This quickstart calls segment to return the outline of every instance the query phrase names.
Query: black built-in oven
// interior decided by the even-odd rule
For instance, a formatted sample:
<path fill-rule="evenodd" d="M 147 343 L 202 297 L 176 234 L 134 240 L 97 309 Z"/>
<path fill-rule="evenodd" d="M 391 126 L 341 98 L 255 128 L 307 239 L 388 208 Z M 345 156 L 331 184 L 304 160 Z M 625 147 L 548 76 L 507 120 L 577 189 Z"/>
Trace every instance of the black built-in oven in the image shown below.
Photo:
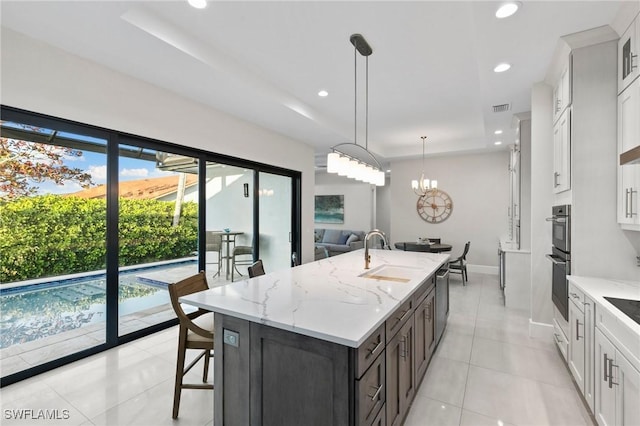
<path fill-rule="evenodd" d="M 546 219 L 552 223 L 552 253 L 546 256 L 552 261 L 552 301 L 565 320 L 568 320 L 568 288 L 567 277 L 571 272 L 571 258 L 570 254 L 571 242 L 570 219 L 570 205 L 562 205 L 552 207 L 552 217 Z"/>
<path fill-rule="evenodd" d="M 570 214 L 571 206 L 569 205 L 552 206 L 552 216 L 546 220 L 552 222 L 552 246 L 566 253 L 571 253 L 571 247 Z"/>

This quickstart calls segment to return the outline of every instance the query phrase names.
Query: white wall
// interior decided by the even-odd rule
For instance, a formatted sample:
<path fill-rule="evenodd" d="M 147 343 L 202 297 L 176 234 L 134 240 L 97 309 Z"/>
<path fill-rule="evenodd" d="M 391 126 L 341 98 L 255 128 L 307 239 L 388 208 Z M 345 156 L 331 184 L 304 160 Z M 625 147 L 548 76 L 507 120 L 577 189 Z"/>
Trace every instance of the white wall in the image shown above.
<path fill-rule="evenodd" d="M 401 241 L 416 241 L 417 237 L 440 237 L 443 243 L 453 244 L 451 255 L 455 257 L 463 251 L 465 242 L 471 241 L 471 248 L 468 257 L 469 264 L 492 267 L 488 270 L 497 273 L 498 259 L 497 255 L 498 239 L 507 233 L 509 193 L 509 152 L 505 150 L 490 153 L 427 158 L 425 162 L 425 175 L 431 179 L 437 179 L 439 188 L 449 194 L 453 201 L 453 211 L 450 217 L 442 223 L 436 224 L 428 223 L 421 219 L 416 209 L 417 198 L 410 186 L 411 180 L 419 177 L 422 167 L 422 159 L 391 162 L 391 207 L 390 212 L 391 222 L 392 244 Z"/>
<path fill-rule="evenodd" d="M 313 261 L 313 198 L 315 177 L 313 148 L 300 141 L 296 141 L 187 99 L 177 94 L 130 77 L 2 27 L 1 102 L 6 105 L 178 144 L 273 165 L 302 172 L 302 235 L 303 261 Z"/>
<path fill-rule="evenodd" d="M 315 227 L 320 228 L 354 230 L 366 232 L 373 228 L 374 206 L 373 186 L 350 179 L 330 174 L 319 172 L 316 176 L 315 195 L 344 195 L 344 224 L 322 223 L 316 223 Z"/>

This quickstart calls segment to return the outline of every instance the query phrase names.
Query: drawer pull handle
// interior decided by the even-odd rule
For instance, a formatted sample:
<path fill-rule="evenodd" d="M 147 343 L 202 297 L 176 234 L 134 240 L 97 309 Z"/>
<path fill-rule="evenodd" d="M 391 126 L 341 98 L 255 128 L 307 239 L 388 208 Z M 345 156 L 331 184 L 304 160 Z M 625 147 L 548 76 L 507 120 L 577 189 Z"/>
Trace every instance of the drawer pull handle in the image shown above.
<path fill-rule="evenodd" d="M 562 343 L 562 339 L 560 339 L 560 336 L 556 333 L 554 333 L 554 336 L 557 344 L 558 342 L 558 344 Z"/>
<path fill-rule="evenodd" d="M 607 367 L 608 362 L 608 358 L 606 353 L 603 354 L 604 362 L 603 372 L 604 378 L 603 376 L 603 381 L 609 381 L 608 374 L 607 376 L 607 371 L 608 365 Z"/>
<path fill-rule="evenodd" d="M 365 359 L 366 359 L 374 355 L 374 354 L 382 345 L 382 341 L 380 341 L 375 347 L 369 350 L 368 349 L 368 353 L 365 357 Z"/>
<path fill-rule="evenodd" d="M 613 364 L 613 359 L 611 358 L 612 359 L 608 359 L 609 365 L 609 374 L 608 372 L 609 377 L 608 378 L 609 388 L 612 388 L 613 385 L 619 385 L 619 383 L 613 382 L 613 373 L 612 371 L 613 367 L 618 367 L 618 365 Z"/>
<path fill-rule="evenodd" d="M 578 319 L 576 319 L 576 341 L 585 336 L 579 336 L 579 326 L 580 324 Z"/>
<path fill-rule="evenodd" d="M 411 311 L 410 309 L 409 309 L 404 312 L 403 313 L 401 317 L 397 318 L 398 322 L 402 322 L 405 318 Z"/>
<path fill-rule="evenodd" d="M 406 336 L 402 336 L 400 352 L 400 357 L 405 358 L 407 357 L 407 338 Z"/>
<path fill-rule="evenodd" d="M 373 396 L 369 395 L 371 399 L 371 401 L 374 401 L 379 398 L 378 397 L 382 389 L 383 385 L 382 384 L 377 388 L 376 388 L 372 386 L 373 389 L 376 389 L 376 391 Z"/>
<path fill-rule="evenodd" d="M 579 296 L 575 293 L 571 292 L 573 293 L 570 293 L 571 297 L 575 299 L 579 299 Z"/>

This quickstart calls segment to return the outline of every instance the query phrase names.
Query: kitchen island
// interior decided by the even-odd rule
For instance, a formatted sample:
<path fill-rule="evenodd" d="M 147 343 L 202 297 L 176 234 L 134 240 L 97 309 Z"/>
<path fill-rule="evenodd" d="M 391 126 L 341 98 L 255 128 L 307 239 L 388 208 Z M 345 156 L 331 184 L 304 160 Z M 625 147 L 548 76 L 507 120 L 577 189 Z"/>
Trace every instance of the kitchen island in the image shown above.
<path fill-rule="evenodd" d="M 371 269 L 364 270 L 364 250 L 352 252 L 212 289 L 181 298 L 182 302 L 215 312 L 214 405 L 214 421 L 216 425 L 282 425 L 315 424 L 338 425 L 401 424 L 436 345 L 436 318 L 435 287 L 438 271 L 449 259 L 449 255 L 371 249 Z"/>

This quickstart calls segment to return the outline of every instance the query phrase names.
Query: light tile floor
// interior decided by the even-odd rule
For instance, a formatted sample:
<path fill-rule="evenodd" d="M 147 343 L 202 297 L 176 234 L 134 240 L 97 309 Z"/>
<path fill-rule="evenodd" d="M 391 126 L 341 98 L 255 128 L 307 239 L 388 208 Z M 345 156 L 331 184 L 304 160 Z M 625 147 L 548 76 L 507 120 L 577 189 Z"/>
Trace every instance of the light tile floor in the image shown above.
<path fill-rule="evenodd" d="M 528 336 L 528 320 L 525 312 L 505 309 L 495 275 L 471 274 L 468 285 L 463 287 L 458 276 L 451 278 L 451 309 L 448 326 L 421 385 L 405 422 L 406 426 L 447 425 L 479 426 L 488 425 L 594 425 L 550 337 L 537 340 Z M 171 420 L 172 395 L 177 341 L 177 327 L 169 329 L 41 375 L 0 389 L 2 425 L 179 425 L 213 425 L 213 400 L 211 391 L 183 390 L 179 420 Z M 60 420 L 17 420 L 12 418 L 13 410 L 58 410 Z M 189 373 L 189 380 L 199 381 L 202 369 L 197 366 Z"/>

